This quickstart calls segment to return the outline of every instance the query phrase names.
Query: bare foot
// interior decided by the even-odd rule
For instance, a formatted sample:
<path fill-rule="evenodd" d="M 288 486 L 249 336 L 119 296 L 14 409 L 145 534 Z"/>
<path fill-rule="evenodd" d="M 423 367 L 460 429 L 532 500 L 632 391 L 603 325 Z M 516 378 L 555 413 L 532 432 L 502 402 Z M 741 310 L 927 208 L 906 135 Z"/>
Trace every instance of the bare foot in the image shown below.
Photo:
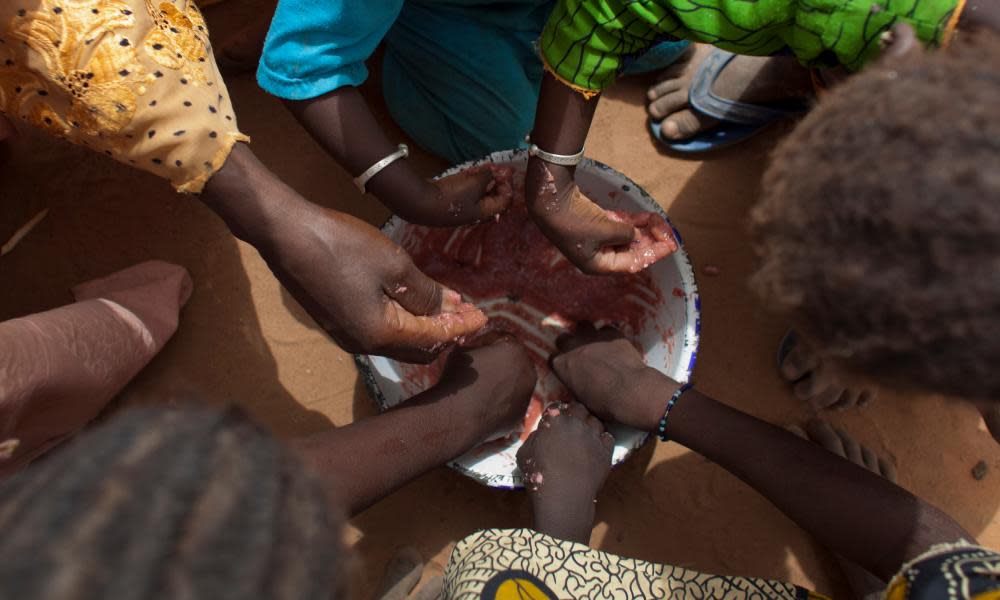
<path fill-rule="evenodd" d="M 801 337 L 791 331 L 782 342 L 782 346 L 779 350 L 779 370 L 783 378 L 793 385 L 793 391 L 796 397 L 807 402 L 817 410 L 823 409 L 846 410 L 855 406 L 862 407 L 873 401 L 877 395 L 876 388 L 852 387 L 848 377 L 838 370 L 828 361 L 822 360 Z"/>
<path fill-rule="evenodd" d="M 811 97 L 813 86 L 808 70 L 791 57 L 768 57 L 738 56 L 722 70 L 712 89 L 720 97 L 753 103 L 774 104 L 784 101 L 802 101 Z M 652 120 L 661 122 L 661 133 L 664 138 L 672 140 L 688 139 L 719 124 L 717 120 L 693 110 L 688 105 L 689 90 L 696 71 L 714 47 L 703 44 L 692 44 L 682 58 L 662 72 L 660 81 L 649 88 L 647 111 Z"/>
<path fill-rule="evenodd" d="M 603 424 L 581 404 L 575 402 L 547 408 L 538 427 L 517 453 L 518 464 L 525 476 L 527 490 L 531 497 L 534 511 L 535 529 L 542 533 L 561 539 L 588 544 L 593 523 L 595 498 L 610 470 L 614 439 L 605 430 Z"/>
<path fill-rule="evenodd" d="M 792 433 L 809 440 L 842 457 L 894 483 L 897 476 L 895 467 L 887 460 L 877 456 L 872 450 L 860 444 L 844 430 L 832 426 L 825 421 L 817 419 L 807 423 L 805 429 L 794 426 L 788 428 Z M 838 555 L 835 555 L 856 598 L 866 600 L 879 597 L 886 587 L 887 583 L 860 566 Z"/>

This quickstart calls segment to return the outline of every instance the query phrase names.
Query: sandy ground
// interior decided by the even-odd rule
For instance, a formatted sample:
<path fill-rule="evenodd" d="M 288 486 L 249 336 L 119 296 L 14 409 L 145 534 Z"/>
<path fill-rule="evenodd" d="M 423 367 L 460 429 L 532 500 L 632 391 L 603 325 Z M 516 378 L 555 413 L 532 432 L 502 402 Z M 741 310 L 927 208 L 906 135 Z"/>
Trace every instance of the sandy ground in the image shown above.
<path fill-rule="evenodd" d="M 165 400 L 193 392 L 209 403 L 236 403 L 281 437 L 321 431 L 375 413 L 350 358 L 327 338 L 279 286 L 253 248 L 236 241 L 217 218 L 196 199 L 175 194 L 165 182 L 86 151 L 24 131 L 0 156 L 0 241 L 44 207 L 50 215 L 10 254 L 0 259 L 0 320 L 48 309 L 70 301 L 69 286 L 153 257 L 183 264 L 192 274 L 196 288 L 174 340 L 124 392 L 114 406 Z M 683 235 L 697 271 L 703 309 L 703 338 L 695 379 L 707 393 L 777 424 L 801 422 L 809 415 L 776 375 L 774 352 L 786 325 L 757 303 L 745 287 L 754 260 L 743 229 L 746 213 L 758 194 L 759 179 L 780 130 L 705 162 L 674 159 L 656 151 L 645 132 L 642 81 L 621 82 L 601 103 L 587 146 L 589 156 L 617 167 L 640 184 L 665 207 Z M 673 444 L 650 444 L 612 474 L 599 499 L 593 545 L 612 552 L 724 574 L 744 574 L 784 579 L 842 597 L 847 588 L 831 556 L 755 492 L 708 461 Z M 898 464 L 902 485 L 948 511 L 985 544 L 1000 548 L 999 490 L 1000 448 L 989 437 L 973 409 L 941 399 L 882 395 L 872 407 L 828 416 Z M 350 522 L 346 536 L 361 558 L 357 578 L 360 599 L 370 597 L 390 554 L 400 545 L 413 544 L 440 569 L 455 541 L 478 528 L 528 525 L 531 517 L 524 494 L 489 490 L 442 467 L 416 480 Z M 253 150 L 282 178 L 309 199 L 380 225 L 389 213 L 373 198 L 360 196 L 345 173 L 313 143 L 275 99 L 259 90 L 250 76 L 228 82 L 242 129 L 253 137 Z M 413 159 L 428 176 L 444 167 L 442 162 L 420 155 Z M 974 481 L 969 470 L 981 459 L 990 467 L 983 481 Z M 225 30 L 242 19 L 238 5 L 218 27 Z M 720 269 L 715 277 L 700 271 L 708 263 Z M 378 93 L 369 86 L 368 94 L 378 106 Z M 403 136 L 383 117 L 395 136 Z"/>

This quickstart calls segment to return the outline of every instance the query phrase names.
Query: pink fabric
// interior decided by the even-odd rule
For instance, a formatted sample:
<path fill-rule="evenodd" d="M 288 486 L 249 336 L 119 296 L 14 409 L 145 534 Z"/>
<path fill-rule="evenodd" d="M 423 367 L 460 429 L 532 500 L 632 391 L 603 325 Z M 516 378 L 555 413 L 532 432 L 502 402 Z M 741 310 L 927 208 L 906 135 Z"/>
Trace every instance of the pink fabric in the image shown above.
<path fill-rule="evenodd" d="M 150 261 L 75 287 L 73 291 L 76 303 L 45 312 L 0 323 L 0 477 L 11 474 L 85 425 L 148 363 L 176 331 L 180 309 L 190 297 L 192 284 L 187 271 L 179 266 L 159 261 Z"/>

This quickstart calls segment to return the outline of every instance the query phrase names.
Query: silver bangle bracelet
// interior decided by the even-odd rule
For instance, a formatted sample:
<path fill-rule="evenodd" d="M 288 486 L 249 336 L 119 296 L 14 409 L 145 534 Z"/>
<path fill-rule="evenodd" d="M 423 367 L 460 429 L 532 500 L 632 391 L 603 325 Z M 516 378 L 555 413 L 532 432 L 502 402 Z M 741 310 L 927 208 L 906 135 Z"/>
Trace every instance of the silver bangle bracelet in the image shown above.
<path fill-rule="evenodd" d="M 361 174 L 353 179 L 355 185 L 362 193 L 366 193 L 366 186 L 368 182 L 380 172 L 397 160 L 408 156 L 408 148 L 406 144 L 399 144 L 397 151 L 383 158 L 375 163 Z"/>
<path fill-rule="evenodd" d="M 576 166 L 584 159 L 585 148 L 582 148 L 578 153 L 571 155 L 564 155 L 547 152 L 541 149 L 535 144 L 531 144 L 528 150 L 529 156 L 537 157 L 549 163 L 564 166 Z"/>

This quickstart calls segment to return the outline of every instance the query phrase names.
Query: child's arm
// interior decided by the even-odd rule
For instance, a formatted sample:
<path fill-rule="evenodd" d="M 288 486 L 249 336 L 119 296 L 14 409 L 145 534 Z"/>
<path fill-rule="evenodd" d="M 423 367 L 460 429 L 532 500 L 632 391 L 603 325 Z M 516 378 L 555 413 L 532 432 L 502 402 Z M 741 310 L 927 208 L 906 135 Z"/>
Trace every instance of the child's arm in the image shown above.
<path fill-rule="evenodd" d="M 677 247 L 665 224 L 647 228 L 653 244 L 646 246 L 631 243 L 637 239 L 637 229 L 632 224 L 609 218 L 605 211 L 583 195 L 573 182 L 575 167 L 558 165 L 534 156 L 528 162 L 525 186 L 528 209 L 535 222 L 552 243 L 572 262 L 586 273 L 635 272 L 671 253 Z M 583 96 L 545 72 L 531 142 L 545 152 L 562 155 L 575 155 L 583 148 L 599 98 Z"/>
<path fill-rule="evenodd" d="M 400 216 L 410 222 L 434 226 L 455 226 L 483 220 L 506 210 L 512 196 L 493 193 L 493 175 L 487 170 L 471 173 L 461 173 L 435 181 L 423 180 L 412 168 L 406 159 L 399 159 L 382 170 L 365 187 Z M 398 150 L 398 146 L 390 142 L 375 119 L 364 99 L 355 87 L 348 86 L 339 88 L 320 97 L 307 100 L 286 101 L 286 105 L 312 136 L 353 176 L 357 176 L 382 159 Z"/>
<path fill-rule="evenodd" d="M 524 417 L 536 380 L 534 367 L 522 346 L 509 337 L 473 350 L 457 350 L 451 355 L 441 380 L 437 385 L 389 411 L 330 431 L 297 440 L 293 444 L 318 472 L 330 477 L 332 490 L 351 514 L 355 514 L 422 474 L 459 456 L 490 436 L 512 426 Z"/>
<path fill-rule="evenodd" d="M 937 544 L 965 539 L 972 542 L 972 536 L 946 514 L 903 489 L 854 464 L 784 430 L 722 404 L 693 389 L 683 394 L 669 415 L 667 430 L 669 438 L 711 459 L 761 493 L 788 516 L 827 547 L 888 581 L 901 565 Z M 615 332 L 604 330 L 561 342 L 568 351 L 553 360 L 556 373 L 596 415 L 655 433 L 666 404 L 679 385 L 645 364 L 634 347 Z"/>

